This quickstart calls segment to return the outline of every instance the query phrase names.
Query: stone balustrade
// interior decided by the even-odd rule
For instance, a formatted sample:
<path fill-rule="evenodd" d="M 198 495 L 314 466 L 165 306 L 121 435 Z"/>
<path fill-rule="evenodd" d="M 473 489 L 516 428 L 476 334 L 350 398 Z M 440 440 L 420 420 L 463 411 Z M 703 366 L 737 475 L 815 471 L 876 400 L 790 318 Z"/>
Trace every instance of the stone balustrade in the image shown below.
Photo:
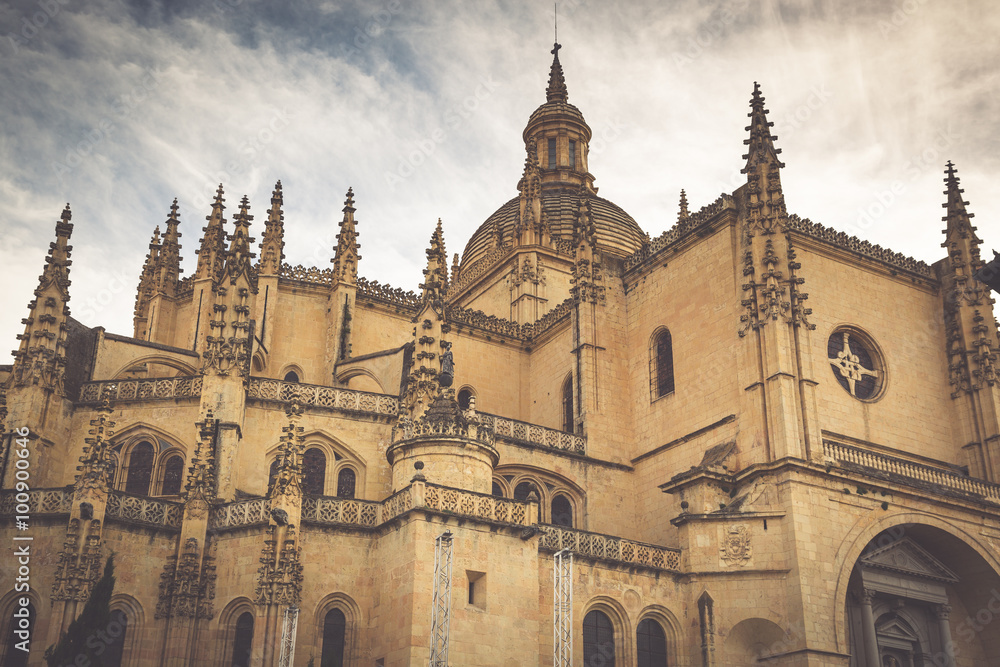
<path fill-rule="evenodd" d="M 244 526 L 260 525 L 267 524 L 270 519 L 270 500 L 266 498 L 252 498 L 228 503 L 212 507 L 209 513 L 208 527 L 213 530 L 238 528 Z"/>
<path fill-rule="evenodd" d="M 542 535 L 539 545 L 540 550 L 555 552 L 566 549 L 582 556 L 675 572 L 680 572 L 680 550 L 648 544 L 601 534 L 551 525 L 541 525 Z"/>
<path fill-rule="evenodd" d="M 303 499 L 302 512 L 302 521 L 323 524 L 342 524 L 372 527 L 378 526 L 383 503 L 354 499 L 350 499 L 322 496 L 307 496 Z"/>
<path fill-rule="evenodd" d="M 113 403 L 200 397 L 202 388 L 202 376 L 181 376 L 170 378 L 139 379 L 92 382 L 82 384 L 78 404 L 99 404 L 106 399 Z"/>
<path fill-rule="evenodd" d="M 26 514 L 31 516 L 69 514 L 72 504 L 73 490 L 69 486 L 55 489 L 34 489 L 27 492 L 28 499 L 26 503 L 18 503 L 17 498 L 18 494 L 17 490 L 7 490 L 0 492 L 0 516 L 13 516 L 17 514 Z M 18 510 L 18 504 L 26 504 L 28 511 L 22 512 Z"/>
<path fill-rule="evenodd" d="M 901 483 L 914 483 L 919 486 L 933 485 L 984 498 L 1000 503 L 1000 485 L 962 475 L 943 469 L 830 441 L 824 441 L 824 456 L 840 463 L 880 472 L 880 477 L 889 475 L 894 476 L 892 480 Z"/>
<path fill-rule="evenodd" d="M 112 490 L 109 494 L 105 517 L 114 518 L 127 523 L 134 523 L 162 528 L 175 529 L 180 529 L 183 515 L 183 504 L 154 498 L 131 495 L 120 491 Z"/>
<path fill-rule="evenodd" d="M 398 398 L 389 395 L 316 385 L 289 382 L 260 378 L 250 378 L 247 397 L 253 399 L 286 403 L 295 402 L 303 406 L 313 406 L 353 413 L 388 416 L 395 416 L 399 408 Z"/>
<path fill-rule="evenodd" d="M 442 512 L 478 518 L 490 521 L 520 525 L 528 525 L 527 503 L 463 490 L 426 483 L 424 493 L 424 507 Z"/>
<path fill-rule="evenodd" d="M 485 413 L 478 413 L 483 424 L 492 427 L 495 439 L 512 441 L 516 443 L 571 452 L 581 454 L 586 454 L 586 438 L 583 436 L 533 424 Z"/>

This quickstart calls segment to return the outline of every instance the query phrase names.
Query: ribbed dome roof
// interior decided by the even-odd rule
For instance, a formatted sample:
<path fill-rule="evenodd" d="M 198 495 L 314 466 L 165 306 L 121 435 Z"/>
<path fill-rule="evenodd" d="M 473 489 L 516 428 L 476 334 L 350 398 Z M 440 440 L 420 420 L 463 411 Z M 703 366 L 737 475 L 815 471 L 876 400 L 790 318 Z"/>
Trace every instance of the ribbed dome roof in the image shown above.
<path fill-rule="evenodd" d="M 612 202 L 588 193 L 592 212 L 596 223 L 598 247 L 604 252 L 621 257 L 625 257 L 639 250 L 646 236 L 632 217 Z M 571 240 L 574 221 L 578 212 L 580 191 L 575 189 L 543 187 L 541 195 L 542 206 L 553 237 Z M 519 197 L 514 197 L 502 206 L 485 221 L 472 236 L 463 253 L 461 267 L 465 268 L 486 255 L 491 246 L 491 236 L 494 222 L 498 223 L 506 244 L 510 242 L 519 208 Z"/>

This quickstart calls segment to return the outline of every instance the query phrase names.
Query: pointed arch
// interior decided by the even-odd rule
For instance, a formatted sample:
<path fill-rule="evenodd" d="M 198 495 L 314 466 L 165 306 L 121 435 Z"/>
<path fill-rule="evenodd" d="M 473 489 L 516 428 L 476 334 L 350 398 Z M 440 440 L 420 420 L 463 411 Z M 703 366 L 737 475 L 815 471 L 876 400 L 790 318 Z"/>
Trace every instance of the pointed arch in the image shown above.
<path fill-rule="evenodd" d="M 633 635 L 626 610 L 618 601 L 606 596 L 597 596 L 589 601 L 584 607 L 580 623 L 582 632 L 581 641 L 583 664 L 602 664 L 608 667 L 624 667 L 634 664 L 631 647 Z M 588 616 L 591 620 L 588 628 Z M 589 642 L 587 635 L 590 631 Z M 588 643 L 590 652 L 588 655 Z"/>
<path fill-rule="evenodd" d="M 110 667 L 138 667 L 140 658 L 141 640 L 145 633 L 143 608 L 137 599 L 130 595 L 118 593 L 112 596 L 110 603 L 111 621 L 107 630 L 107 635 L 113 640 L 109 647 L 106 664 Z"/>
<path fill-rule="evenodd" d="M 574 396 L 573 377 L 571 372 L 566 377 L 562 385 L 562 430 L 571 433 L 575 433 L 575 411 Z"/>
<path fill-rule="evenodd" d="M 140 365 L 155 365 L 164 366 L 177 371 L 173 376 L 193 376 L 198 375 L 199 371 L 192 365 L 184 361 L 163 355 L 146 355 L 131 360 L 127 362 L 116 371 L 111 377 L 114 380 L 128 379 L 125 374 L 131 369 Z M 171 377 L 163 375 L 146 376 L 152 378 L 161 377 Z"/>
<path fill-rule="evenodd" d="M 217 664 L 236 667 L 248 667 L 249 662 L 239 662 L 239 658 L 246 660 L 249 655 L 248 634 L 251 646 L 254 631 L 263 631 L 263 628 L 256 628 L 256 609 L 249 598 L 240 596 L 230 601 L 219 615 L 219 633 L 220 639 L 218 643 Z"/>
<path fill-rule="evenodd" d="M 684 664 L 688 664 L 689 659 L 682 626 L 676 615 L 664 606 L 653 604 L 645 607 L 638 616 L 637 631 L 637 636 L 642 622 L 647 621 L 655 622 L 663 630 L 666 642 L 667 658 L 667 664 L 671 666 Z M 637 654 L 641 652 L 637 638 Z M 643 664 L 640 660 L 639 665 Z"/>
<path fill-rule="evenodd" d="M 306 492 L 315 495 L 331 495 L 336 493 L 341 472 L 346 469 L 352 470 L 355 476 L 355 497 L 364 499 L 367 463 L 365 459 L 353 449 L 323 430 L 319 429 L 304 433 L 304 453 L 314 450 L 324 457 L 322 484 L 321 490 L 317 494 L 315 490 L 320 488 L 318 481 L 314 479 L 311 487 L 307 486 Z M 275 443 L 266 451 L 265 456 L 269 472 L 267 489 L 270 489 L 275 473 L 280 443 Z M 318 454 L 313 454 L 318 463 Z"/>
<path fill-rule="evenodd" d="M 16 592 L 12 590 L 0 599 L 0 643 L 0 664 L 5 665 L 11 664 L 15 667 L 24 667 L 27 663 L 27 654 L 24 654 L 24 661 L 18 661 L 21 652 L 11 643 L 12 639 L 19 640 L 13 632 L 23 627 L 22 619 L 14 617 L 15 611 L 21 609 L 20 598 L 27 598 L 29 603 L 26 624 L 32 632 L 32 637 L 38 636 L 38 630 L 39 611 L 44 609 L 42 601 L 33 589 L 26 592 Z"/>

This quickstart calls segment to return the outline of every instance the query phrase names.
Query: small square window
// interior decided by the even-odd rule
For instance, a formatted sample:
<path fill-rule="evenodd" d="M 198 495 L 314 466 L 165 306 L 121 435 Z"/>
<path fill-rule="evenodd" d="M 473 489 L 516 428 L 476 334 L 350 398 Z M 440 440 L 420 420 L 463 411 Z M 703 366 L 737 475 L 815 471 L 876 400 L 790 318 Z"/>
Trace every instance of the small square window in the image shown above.
<path fill-rule="evenodd" d="M 486 610 L 487 590 L 485 573 L 467 570 L 468 591 L 467 602 L 468 606 L 482 610 Z"/>

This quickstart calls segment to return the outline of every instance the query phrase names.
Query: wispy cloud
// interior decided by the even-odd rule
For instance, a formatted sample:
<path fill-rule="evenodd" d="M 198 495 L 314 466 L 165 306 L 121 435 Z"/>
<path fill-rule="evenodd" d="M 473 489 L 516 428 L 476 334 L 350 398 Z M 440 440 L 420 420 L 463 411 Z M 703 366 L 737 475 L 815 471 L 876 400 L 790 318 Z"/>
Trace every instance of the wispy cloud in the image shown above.
<path fill-rule="evenodd" d="M 210 193 L 223 181 L 231 208 L 246 193 L 257 213 L 265 210 L 275 180 L 284 182 L 288 261 L 324 265 L 331 248 L 317 249 L 315 239 L 332 239 L 347 186 L 354 186 L 364 250 L 361 273 L 409 289 L 419 283 L 424 248 L 437 218 L 443 218 L 450 253 L 460 250 L 477 225 L 514 194 L 523 159 L 521 132 L 530 112 L 543 101 L 552 41 L 550 7 L 529 2 L 323 2 L 269 3 L 253 0 L 195 2 L 19 0 L 0 7 L 0 255 L 5 283 L 0 333 L 12 346 L 61 208 L 69 200 L 74 210 L 73 312 L 82 318 L 85 303 L 112 298 L 90 324 L 130 334 L 133 291 L 108 288 L 122 274 L 137 280 L 149 235 L 176 195 L 181 203 L 185 264 L 190 272 Z M 956 161 L 987 247 L 1000 247 L 1000 234 L 986 223 L 1000 214 L 1000 132 L 998 13 L 988 2 L 739 0 L 609 5 L 573 0 L 560 8 L 560 37 L 571 102 L 579 106 L 604 144 L 590 161 L 602 194 L 622 206 L 653 236 L 671 225 L 682 186 L 696 208 L 738 184 L 749 94 L 756 79 L 763 87 L 787 165 L 782 177 L 790 210 L 931 262 L 940 258 L 941 173 L 945 159 Z M 872 216 L 888 191 L 893 199 Z"/>

